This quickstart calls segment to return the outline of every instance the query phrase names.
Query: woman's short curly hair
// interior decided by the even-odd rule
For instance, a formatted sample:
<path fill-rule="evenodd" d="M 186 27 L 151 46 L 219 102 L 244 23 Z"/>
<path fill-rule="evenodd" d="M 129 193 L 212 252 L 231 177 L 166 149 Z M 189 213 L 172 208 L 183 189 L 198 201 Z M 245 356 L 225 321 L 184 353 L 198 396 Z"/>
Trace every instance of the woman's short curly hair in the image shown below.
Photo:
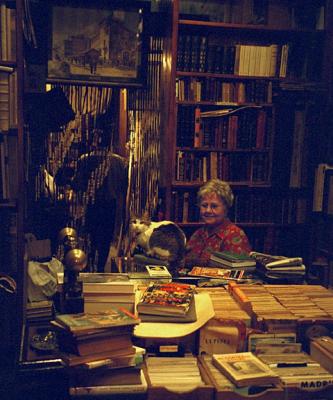
<path fill-rule="evenodd" d="M 227 207 L 228 209 L 232 206 L 234 198 L 233 192 L 232 191 L 228 183 L 218 179 L 212 179 L 206 183 L 202 186 L 201 187 L 198 192 L 197 197 L 198 204 L 200 204 L 202 197 L 214 193 L 219 196 L 224 203 Z"/>

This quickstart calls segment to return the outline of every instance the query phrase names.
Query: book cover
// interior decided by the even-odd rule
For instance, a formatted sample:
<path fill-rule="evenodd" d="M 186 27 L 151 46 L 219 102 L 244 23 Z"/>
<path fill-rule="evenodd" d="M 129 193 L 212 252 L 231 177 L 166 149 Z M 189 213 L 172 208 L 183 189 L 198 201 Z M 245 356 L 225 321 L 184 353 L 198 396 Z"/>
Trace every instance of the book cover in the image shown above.
<path fill-rule="evenodd" d="M 226 269 L 218 268 L 214 268 L 204 267 L 194 266 L 190 272 L 189 271 L 188 275 L 193 276 L 197 276 L 214 278 L 227 279 L 242 279 L 245 271 L 237 269 L 237 270 Z"/>
<path fill-rule="evenodd" d="M 162 284 L 156 283 L 152 283 L 145 291 L 137 307 L 138 312 L 143 314 L 166 315 L 184 315 L 189 311 L 190 305 L 194 298 L 194 289 L 193 285 L 173 283 Z"/>
<path fill-rule="evenodd" d="M 150 277 L 162 277 L 171 278 L 171 275 L 167 267 L 166 266 L 158 265 L 146 265 L 145 267 Z"/>
<path fill-rule="evenodd" d="M 253 385 L 274 384 L 279 382 L 278 376 L 266 365 L 253 354 L 249 352 L 243 353 L 221 354 L 213 354 L 213 364 L 233 382 L 239 387 Z"/>
<path fill-rule="evenodd" d="M 118 309 L 110 307 L 108 311 L 93 313 L 67 314 L 57 315 L 55 319 L 57 322 L 72 332 L 80 332 L 95 329 L 109 328 L 121 326 L 133 326 L 139 323 L 141 321 L 125 309 Z"/>

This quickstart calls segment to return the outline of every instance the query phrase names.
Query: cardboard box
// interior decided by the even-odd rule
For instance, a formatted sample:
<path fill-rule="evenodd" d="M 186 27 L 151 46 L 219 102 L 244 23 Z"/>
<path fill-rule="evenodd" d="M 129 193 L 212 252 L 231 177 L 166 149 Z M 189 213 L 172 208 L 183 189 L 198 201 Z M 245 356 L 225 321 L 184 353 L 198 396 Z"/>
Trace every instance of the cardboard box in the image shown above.
<path fill-rule="evenodd" d="M 146 365 L 144 365 L 143 369 L 145 374 L 148 385 L 147 400 L 214 400 L 214 388 L 211 383 L 207 375 L 206 371 L 202 367 L 200 363 L 199 365 L 200 371 L 202 379 L 205 382 L 205 386 L 200 386 L 190 391 L 176 392 L 170 390 L 166 387 L 160 386 L 152 386 L 147 370 Z"/>
<path fill-rule="evenodd" d="M 236 320 L 217 318 L 213 318 L 200 329 L 199 351 L 199 355 L 203 354 L 232 353 L 241 351 L 244 349 L 246 337 L 246 326 L 244 322 L 240 320 Z"/>
<path fill-rule="evenodd" d="M 323 388 L 316 388 L 318 389 L 312 388 L 304 389 L 297 387 L 293 387 L 285 388 L 285 395 L 284 399 L 287 400 L 333 400 L 333 385 L 328 385 Z"/>
<path fill-rule="evenodd" d="M 328 351 L 320 345 L 320 340 L 321 338 L 318 339 L 310 342 L 310 353 L 312 358 L 314 359 L 330 372 L 333 374 L 333 354 Z"/>

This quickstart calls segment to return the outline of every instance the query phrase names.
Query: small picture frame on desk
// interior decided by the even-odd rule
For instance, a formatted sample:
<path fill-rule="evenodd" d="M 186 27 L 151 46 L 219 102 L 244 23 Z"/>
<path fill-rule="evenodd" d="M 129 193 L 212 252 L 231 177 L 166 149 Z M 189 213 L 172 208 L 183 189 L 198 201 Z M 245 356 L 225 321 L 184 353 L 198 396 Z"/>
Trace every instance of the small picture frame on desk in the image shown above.
<path fill-rule="evenodd" d="M 101 0 L 95 2 L 71 1 L 55 0 L 50 3 L 50 13 L 47 72 L 47 81 L 51 83 L 63 83 L 101 85 L 105 86 L 114 85 L 123 87 L 132 86 L 140 86 L 144 85 L 147 57 L 146 44 L 144 28 L 144 17 L 147 8 L 141 1 L 123 1 L 109 2 Z"/>

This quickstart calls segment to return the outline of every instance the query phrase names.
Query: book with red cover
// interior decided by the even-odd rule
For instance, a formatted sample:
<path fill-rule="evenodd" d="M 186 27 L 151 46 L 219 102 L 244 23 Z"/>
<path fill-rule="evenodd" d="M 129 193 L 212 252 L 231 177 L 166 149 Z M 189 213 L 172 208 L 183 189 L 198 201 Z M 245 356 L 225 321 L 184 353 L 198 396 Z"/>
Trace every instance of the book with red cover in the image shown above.
<path fill-rule="evenodd" d="M 194 299 L 194 286 L 186 284 L 172 283 L 158 284 L 160 283 L 152 283 L 145 291 L 138 304 L 137 309 L 140 314 L 164 315 L 169 316 L 175 315 L 176 316 L 186 316 L 189 310 L 191 304 Z"/>

